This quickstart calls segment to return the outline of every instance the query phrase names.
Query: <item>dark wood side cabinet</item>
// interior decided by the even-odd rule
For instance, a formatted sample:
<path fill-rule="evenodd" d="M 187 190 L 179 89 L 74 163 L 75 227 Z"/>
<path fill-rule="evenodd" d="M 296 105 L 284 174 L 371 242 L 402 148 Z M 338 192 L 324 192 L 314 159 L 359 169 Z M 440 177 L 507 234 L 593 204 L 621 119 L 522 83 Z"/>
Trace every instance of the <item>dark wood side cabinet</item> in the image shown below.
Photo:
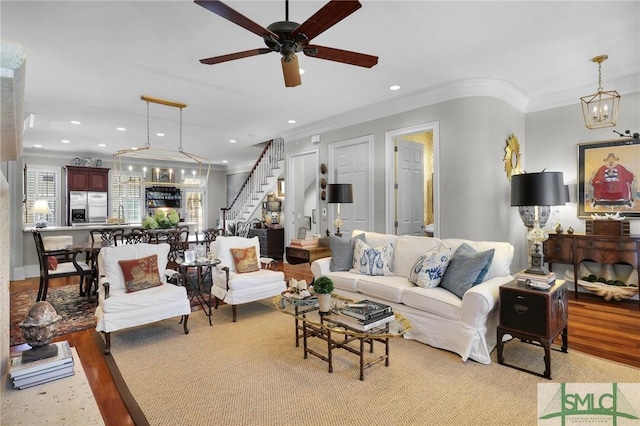
<path fill-rule="evenodd" d="M 574 271 L 574 277 L 579 280 L 578 271 L 580 263 L 587 260 L 599 263 L 611 264 L 620 263 L 628 264 L 637 269 L 640 263 L 640 235 L 615 236 L 611 235 L 598 235 L 579 233 L 568 234 L 549 233 L 549 239 L 544 242 L 543 248 L 545 259 L 551 268 L 553 263 L 572 264 Z M 578 298 L 578 285 L 574 282 L 575 297 Z M 640 270 L 638 270 L 638 278 L 640 283 Z"/>
<path fill-rule="evenodd" d="M 109 186 L 109 168 L 70 166 L 66 166 L 67 176 L 67 187 L 68 191 L 85 191 L 108 192 Z"/>
<path fill-rule="evenodd" d="M 287 246 L 286 253 L 287 262 L 292 265 L 296 264 L 309 263 L 309 264 L 318 259 L 331 256 L 331 250 L 329 246 L 329 238 L 320 238 L 317 247 L 310 247 L 306 248 L 293 246 Z"/>
<path fill-rule="evenodd" d="M 567 332 L 568 314 L 566 281 L 557 279 L 549 290 L 539 290 L 528 286 L 523 282 L 514 281 L 501 286 L 499 292 L 499 325 L 497 329 L 497 353 L 498 363 L 547 378 L 551 379 L 550 351 L 553 340 L 562 332 L 562 352 L 567 352 L 568 340 Z M 544 349 L 545 370 L 543 375 L 515 365 L 505 363 L 503 353 L 504 344 L 502 341 L 505 334 L 530 342 L 538 342 Z"/>
<path fill-rule="evenodd" d="M 267 257 L 282 261 L 284 257 L 284 228 L 253 228 L 249 230 L 248 238 L 251 238 L 257 236 L 260 242 L 260 253 L 262 257 Z"/>

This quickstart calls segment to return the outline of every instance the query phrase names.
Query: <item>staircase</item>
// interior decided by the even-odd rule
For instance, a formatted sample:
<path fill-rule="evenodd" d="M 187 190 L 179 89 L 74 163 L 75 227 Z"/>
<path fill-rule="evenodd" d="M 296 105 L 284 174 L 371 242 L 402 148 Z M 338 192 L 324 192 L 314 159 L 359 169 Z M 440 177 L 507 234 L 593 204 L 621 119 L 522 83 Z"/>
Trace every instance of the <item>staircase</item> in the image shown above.
<path fill-rule="evenodd" d="M 281 138 L 275 138 L 267 143 L 230 206 L 220 209 L 220 213 L 221 227 L 226 230 L 229 223 L 238 224 L 242 222 L 247 223 L 262 206 L 262 202 L 268 193 L 273 191 L 276 186 L 278 178 L 284 162 L 284 140 Z"/>

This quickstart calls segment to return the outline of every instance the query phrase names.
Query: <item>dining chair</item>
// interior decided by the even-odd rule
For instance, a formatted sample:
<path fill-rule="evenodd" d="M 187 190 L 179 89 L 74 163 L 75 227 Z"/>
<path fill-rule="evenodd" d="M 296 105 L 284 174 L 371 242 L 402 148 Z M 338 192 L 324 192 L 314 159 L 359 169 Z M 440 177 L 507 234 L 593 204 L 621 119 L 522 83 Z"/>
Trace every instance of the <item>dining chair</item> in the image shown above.
<path fill-rule="evenodd" d="M 100 229 L 90 230 L 90 234 L 92 242 L 101 241 L 104 245 L 111 244 L 115 244 L 114 240 L 116 236 L 124 234 L 125 231 L 124 228 L 114 227 L 109 227 Z"/>
<path fill-rule="evenodd" d="M 148 243 L 150 236 L 149 234 L 140 229 L 133 229 L 127 232 L 120 234 L 114 236 L 114 241 L 116 246 L 126 244 L 131 244 Z"/>
<path fill-rule="evenodd" d="M 79 276 L 79 292 L 81 296 L 85 294 L 83 287 L 86 278 L 87 285 L 89 286 L 93 279 L 92 268 L 85 262 L 79 262 L 77 259 L 78 254 L 82 252 L 81 250 L 55 249 L 57 250 L 45 250 L 41 234 L 39 231 L 34 229 L 32 231 L 39 261 L 40 273 L 39 287 L 36 301 L 45 301 L 48 293 L 49 280 L 55 278 Z"/>

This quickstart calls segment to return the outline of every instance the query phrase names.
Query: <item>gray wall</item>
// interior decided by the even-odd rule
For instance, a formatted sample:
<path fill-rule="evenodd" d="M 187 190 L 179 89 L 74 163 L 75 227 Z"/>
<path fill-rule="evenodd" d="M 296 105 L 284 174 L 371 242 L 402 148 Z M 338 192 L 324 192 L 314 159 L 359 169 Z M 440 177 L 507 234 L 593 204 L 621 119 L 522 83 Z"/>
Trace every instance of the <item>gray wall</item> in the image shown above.
<path fill-rule="evenodd" d="M 435 121 L 439 122 L 439 164 L 440 204 L 434 207 L 439 210 L 441 238 L 465 238 L 479 240 L 509 241 L 516 249 L 511 271 L 517 271 L 526 267 L 528 261 L 526 231 L 515 208 L 510 207 L 510 183 L 505 174 L 503 161 L 506 139 L 511 132 L 518 137 L 523 157 L 523 169 L 529 172 L 545 170 L 564 172 L 565 181 L 574 192 L 571 196 L 572 202 L 566 206 L 555 208 L 552 219 L 584 233 L 585 219 L 578 219 L 575 190 L 577 181 L 577 143 L 619 139 L 612 128 L 589 130 L 584 125 L 579 99 L 571 105 L 525 114 L 498 99 L 487 97 L 471 97 L 448 101 L 321 134 L 320 163 L 328 163 L 328 148 L 329 144 L 373 133 L 375 154 L 374 207 L 374 231 L 385 232 L 385 174 L 385 132 Z M 622 95 L 621 110 L 616 129 L 621 132 L 629 128 L 633 132 L 640 131 L 640 92 Z M 287 152 L 295 152 L 309 147 L 308 138 L 286 142 Z M 640 234 L 640 221 L 631 221 L 631 233 Z M 321 220 L 320 229 L 325 230 L 329 224 Z M 321 201 L 319 209 L 328 206 Z"/>

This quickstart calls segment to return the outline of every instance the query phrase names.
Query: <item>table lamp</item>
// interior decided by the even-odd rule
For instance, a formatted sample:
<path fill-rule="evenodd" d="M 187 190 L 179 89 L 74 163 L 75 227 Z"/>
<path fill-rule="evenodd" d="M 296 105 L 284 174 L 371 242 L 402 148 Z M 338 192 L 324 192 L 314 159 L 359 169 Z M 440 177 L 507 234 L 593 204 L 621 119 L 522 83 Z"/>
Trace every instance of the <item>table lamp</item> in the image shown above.
<path fill-rule="evenodd" d="M 31 211 L 36 215 L 37 220 L 35 223 L 35 228 L 43 228 L 47 226 L 46 215 L 52 214 L 48 204 L 48 200 L 44 199 L 40 199 L 35 201 Z"/>
<path fill-rule="evenodd" d="M 341 238 L 340 228 L 344 224 L 340 216 L 340 203 L 353 203 L 353 195 L 352 184 L 327 184 L 327 202 L 337 204 L 337 216 L 334 224 L 336 227 L 336 231 L 335 235 Z"/>
<path fill-rule="evenodd" d="M 538 212 L 539 206 L 544 206 L 561 205 L 565 204 L 565 191 L 562 172 L 542 172 L 538 173 L 527 173 L 512 176 L 511 185 L 511 206 L 530 206 L 534 207 L 534 221 L 532 229 L 528 233 L 527 239 L 531 241 L 535 244 L 535 249 L 531 256 L 531 266 L 525 271 L 529 273 L 545 275 L 548 274 L 548 270 L 544 265 L 544 256 L 542 252 L 541 243 L 548 238 L 548 234 L 540 228 Z"/>

